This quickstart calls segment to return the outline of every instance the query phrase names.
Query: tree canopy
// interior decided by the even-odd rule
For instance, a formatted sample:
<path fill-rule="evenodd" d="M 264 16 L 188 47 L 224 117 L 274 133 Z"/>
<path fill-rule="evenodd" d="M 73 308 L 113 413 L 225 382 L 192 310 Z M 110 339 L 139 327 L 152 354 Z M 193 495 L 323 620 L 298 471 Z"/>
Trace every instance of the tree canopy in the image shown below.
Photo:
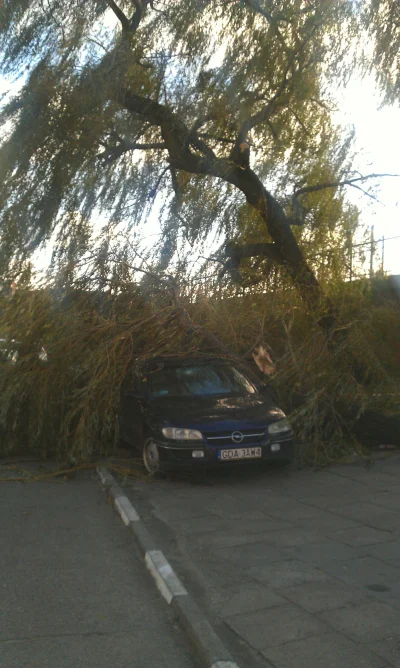
<path fill-rule="evenodd" d="M 385 93 L 387 101 L 399 100 L 400 96 L 400 4 L 395 0 L 370 0 L 367 4 L 364 16 L 366 28 L 373 40 L 373 56 L 372 65 L 375 69 L 378 80 Z"/>
<path fill-rule="evenodd" d="M 71 272 L 96 238 L 97 267 L 115 242 L 119 229 L 129 232 L 156 211 L 162 226 L 162 243 L 158 245 L 159 268 L 165 269 L 175 255 L 180 237 L 190 245 L 202 240 L 209 244 L 212 234 L 227 241 L 222 273 L 241 283 L 246 262 L 264 275 L 271 263 L 283 269 L 309 303 L 319 302 L 323 265 L 316 260 L 317 254 L 351 237 L 357 224 L 357 211 L 346 201 L 342 185 L 363 186 L 368 176 L 352 172 L 352 134 L 334 126 L 331 82 L 347 81 L 355 64 L 378 68 L 380 84 L 393 96 L 398 90 L 398 4 L 393 0 L 195 0 L 45 0 L 4 0 L 0 12 L 1 71 L 11 80 L 16 77 L 22 85 L 16 94 L 7 96 L 1 112 L 0 187 L 1 271 L 12 278 L 24 259 L 50 238 L 58 240 L 58 258 Z M 374 41 L 370 55 L 361 47 L 368 30 Z M 127 247 L 119 240 L 120 261 Z"/>

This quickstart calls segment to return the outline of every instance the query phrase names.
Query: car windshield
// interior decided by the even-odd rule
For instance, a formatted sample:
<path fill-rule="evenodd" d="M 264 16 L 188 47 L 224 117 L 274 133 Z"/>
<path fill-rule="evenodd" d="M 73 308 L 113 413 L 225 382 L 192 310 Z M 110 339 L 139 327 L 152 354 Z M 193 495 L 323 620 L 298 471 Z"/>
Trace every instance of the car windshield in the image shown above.
<path fill-rule="evenodd" d="M 255 388 L 246 377 L 233 367 L 215 364 L 215 365 L 172 366 L 157 370 L 150 375 L 151 392 L 154 397 L 171 396 L 192 396 L 246 394 L 252 394 L 256 392 Z"/>

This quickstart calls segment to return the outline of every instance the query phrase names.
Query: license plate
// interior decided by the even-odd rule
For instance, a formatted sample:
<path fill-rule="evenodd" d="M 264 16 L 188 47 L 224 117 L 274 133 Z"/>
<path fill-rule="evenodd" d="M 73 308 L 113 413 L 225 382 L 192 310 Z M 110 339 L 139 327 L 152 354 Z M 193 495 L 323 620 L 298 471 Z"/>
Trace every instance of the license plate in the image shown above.
<path fill-rule="evenodd" d="M 243 459 L 250 459 L 261 458 L 262 454 L 262 450 L 261 447 L 243 447 L 245 448 L 224 449 L 220 450 L 218 454 L 218 458 L 222 461 L 231 461 Z"/>

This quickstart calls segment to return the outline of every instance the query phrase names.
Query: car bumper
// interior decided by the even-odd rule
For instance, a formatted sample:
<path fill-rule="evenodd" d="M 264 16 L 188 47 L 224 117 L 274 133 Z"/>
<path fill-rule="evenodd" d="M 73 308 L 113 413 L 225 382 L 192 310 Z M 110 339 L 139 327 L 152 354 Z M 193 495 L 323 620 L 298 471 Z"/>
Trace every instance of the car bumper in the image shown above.
<path fill-rule="evenodd" d="M 294 453 L 294 442 L 293 437 L 283 439 L 275 439 L 264 443 L 246 444 L 245 448 L 261 448 L 261 457 L 247 459 L 223 460 L 219 459 L 219 451 L 228 448 L 213 447 L 203 442 L 196 444 L 187 444 L 181 445 L 165 443 L 155 439 L 158 448 L 161 468 L 166 471 L 184 468 L 192 468 L 230 466 L 238 466 L 245 463 L 255 465 L 265 462 L 283 461 L 284 460 L 288 461 L 292 460 Z M 229 449 L 239 449 L 244 447 L 240 445 L 236 446 L 232 445 Z M 279 450 L 271 449 L 271 446 L 275 446 L 279 443 Z M 202 456 L 192 454 L 202 452 Z"/>

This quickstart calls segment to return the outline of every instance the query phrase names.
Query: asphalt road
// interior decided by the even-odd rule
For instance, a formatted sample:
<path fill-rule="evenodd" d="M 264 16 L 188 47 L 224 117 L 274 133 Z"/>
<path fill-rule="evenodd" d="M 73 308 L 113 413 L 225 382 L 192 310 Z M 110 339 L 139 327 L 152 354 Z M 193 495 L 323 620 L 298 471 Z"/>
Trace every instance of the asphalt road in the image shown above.
<path fill-rule="evenodd" d="M 107 503 L 98 481 L 92 474 L 82 474 L 67 482 L 0 483 L 0 668 L 192 668 L 196 665 L 166 605 L 159 595 L 134 546 L 133 538 Z"/>

